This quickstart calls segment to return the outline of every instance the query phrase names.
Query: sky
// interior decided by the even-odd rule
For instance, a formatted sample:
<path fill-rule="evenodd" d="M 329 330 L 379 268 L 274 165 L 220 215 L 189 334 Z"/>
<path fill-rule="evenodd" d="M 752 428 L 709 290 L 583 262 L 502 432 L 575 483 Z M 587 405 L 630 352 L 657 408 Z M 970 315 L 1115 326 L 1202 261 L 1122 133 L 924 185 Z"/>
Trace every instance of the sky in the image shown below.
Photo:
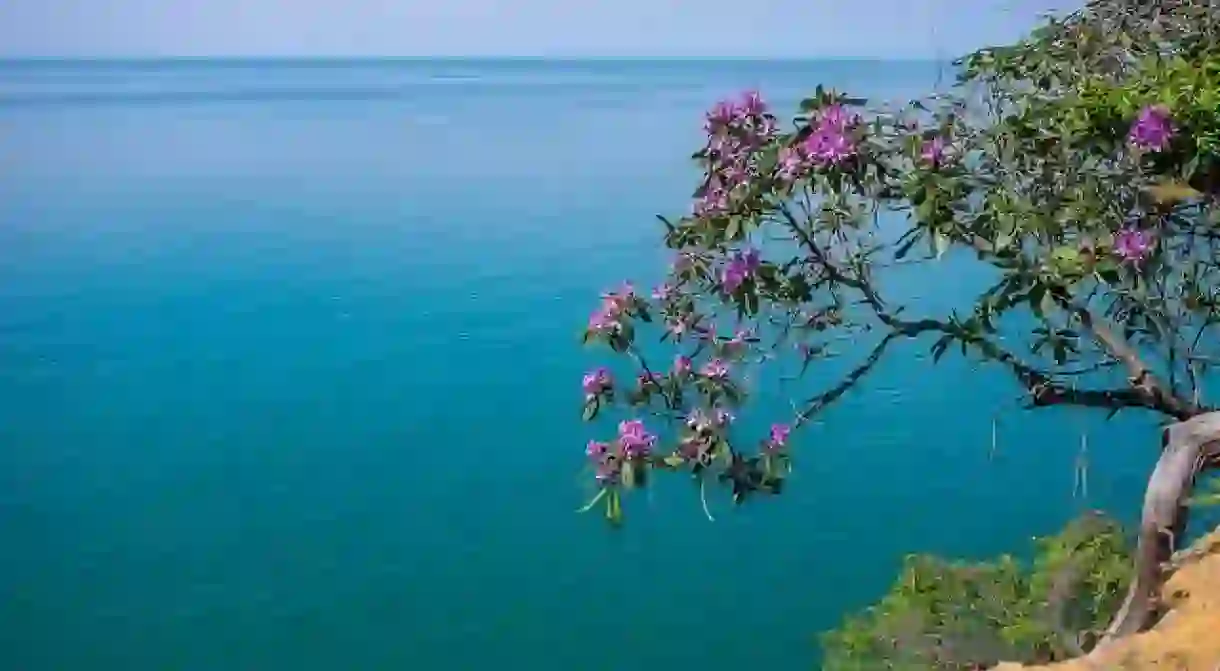
<path fill-rule="evenodd" d="M 821 57 L 932 58 L 956 56 L 982 46 L 1010 42 L 1033 26 L 1041 12 L 1076 9 L 1082 2 L 1065 0 L 184 0 L 0 0 L 0 57 L 339 56 L 392 56 Z"/>

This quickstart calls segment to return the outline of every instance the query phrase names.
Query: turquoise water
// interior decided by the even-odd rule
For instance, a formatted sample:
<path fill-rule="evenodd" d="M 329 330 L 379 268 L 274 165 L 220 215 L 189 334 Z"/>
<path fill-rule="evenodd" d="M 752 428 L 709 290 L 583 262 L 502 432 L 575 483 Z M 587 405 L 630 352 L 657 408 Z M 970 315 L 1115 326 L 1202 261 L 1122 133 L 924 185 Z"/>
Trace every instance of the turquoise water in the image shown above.
<path fill-rule="evenodd" d="M 917 345 L 896 352 L 865 385 L 800 436 L 798 471 L 786 495 L 735 510 L 715 498 L 716 523 L 706 521 L 688 484 L 673 480 L 627 502 L 628 525 L 617 533 L 573 512 L 587 490 L 578 478 L 589 430 L 579 422 L 579 376 L 597 358 L 580 350 L 578 333 L 599 292 L 624 277 L 655 278 L 664 260 L 654 213 L 684 210 L 703 108 L 725 93 L 755 85 L 780 105 L 791 105 L 821 81 L 880 97 L 906 97 L 932 84 L 935 68 L 923 63 L 406 62 L 6 64 L 0 67 L 0 612 L 0 668 L 24 671 L 59 669 L 187 670 L 484 669 L 507 667 L 599 671 L 669 669 L 812 668 L 818 657 L 814 635 L 881 594 L 906 551 L 973 556 L 1014 549 L 1089 505 L 1132 515 L 1157 441 L 1152 421 L 1014 409 L 1015 386 L 997 370 L 971 375 L 971 364 L 950 357 L 933 371 Z M 911 277 L 905 290 L 931 303 L 948 304 L 970 292 L 964 277 L 944 272 Z M 1087 429 L 1092 447 L 1089 500 L 1071 496 L 1079 437 Z M 998 453 L 990 454 L 992 419 L 1000 410 Z"/>

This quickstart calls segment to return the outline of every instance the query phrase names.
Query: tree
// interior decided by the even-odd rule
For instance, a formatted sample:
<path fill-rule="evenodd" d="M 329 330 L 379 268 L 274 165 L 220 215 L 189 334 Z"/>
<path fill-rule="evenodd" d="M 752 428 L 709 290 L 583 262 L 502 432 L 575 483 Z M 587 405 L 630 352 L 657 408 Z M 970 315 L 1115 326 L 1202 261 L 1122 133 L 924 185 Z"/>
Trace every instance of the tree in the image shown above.
<path fill-rule="evenodd" d="M 624 386 L 604 367 L 584 377 L 586 420 L 614 402 L 676 427 L 675 446 L 663 450 L 643 419 L 625 419 L 613 441 L 591 441 L 586 449 L 600 490 L 585 509 L 603 504 L 608 520 L 620 522 L 622 492 L 646 484 L 655 471 L 678 471 L 730 487 L 735 501 L 780 492 L 790 465 L 790 433 L 847 393 L 899 342 L 930 339 L 934 360 L 953 348 L 1012 375 L 1028 407 L 1070 406 L 1107 412 L 1140 411 L 1166 419 L 1160 455 L 1147 485 L 1128 595 L 1106 632 L 1108 640 L 1140 630 L 1154 616 L 1163 565 L 1183 535 L 1189 495 L 1198 476 L 1220 466 L 1220 414 L 1205 402 L 1201 384 L 1217 360 L 1216 324 L 1220 324 L 1220 153 L 1220 6 L 1207 0 L 1094 0 L 1079 12 L 1047 22 L 1017 45 L 980 50 L 957 61 L 958 79 L 950 92 L 891 109 L 818 87 L 789 127 L 785 129 L 756 92 L 720 103 L 706 115 L 707 143 L 693 156 L 702 171 L 691 214 L 663 222 L 665 245 L 677 253 L 664 283 L 646 297 L 629 285 L 605 295 L 588 323 L 585 341 L 607 345 L 639 369 L 635 381 Z M 873 348 L 842 377 L 812 396 L 752 447 L 734 433 L 732 409 L 745 400 L 734 369 L 742 360 L 775 363 L 794 347 L 805 371 L 832 357 L 831 341 L 847 336 Z M 963 312 L 926 316 L 886 295 L 884 279 L 898 264 L 935 263 L 947 255 L 970 257 L 985 265 L 995 282 Z M 644 329 L 653 327 L 676 356 L 664 369 L 650 365 L 659 348 Z"/>

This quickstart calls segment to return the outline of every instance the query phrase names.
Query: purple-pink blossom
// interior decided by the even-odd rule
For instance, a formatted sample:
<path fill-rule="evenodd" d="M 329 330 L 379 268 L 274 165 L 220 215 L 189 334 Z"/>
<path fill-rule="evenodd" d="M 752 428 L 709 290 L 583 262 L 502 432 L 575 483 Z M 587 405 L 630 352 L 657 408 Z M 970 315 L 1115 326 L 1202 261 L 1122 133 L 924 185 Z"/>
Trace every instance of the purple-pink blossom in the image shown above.
<path fill-rule="evenodd" d="M 856 154 L 856 144 L 851 132 L 856 121 L 840 104 L 832 104 L 822 110 L 810 134 L 803 143 L 802 148 L 806 155 L 814 162 L 823 165 L 839 165 Z"/>
<path fill-rule="evenodd" d="M 1124 229 L 1115 236 L 1115 254 L 1125 261 L 1138 262 L 1150 255 L 1154 244 L 1153 236 L 1149 233 L 1132 227 Z"/>
<path fill-rule="evenodd" d="M 717 408 L 714 415 L 716 426 L 724 427 L 731 423 L 736 418 L 728 410 L 721 408 Z"/>
<path fill-rule="evenodd" d="M 629 283 L 624 283 L 620 291 L 607 293 L 602 296 L 602 301 L 599 306 L 591 315 L 588 322 L 588 329 L 602 334 L 610 334 L 618 332 L 622 327 L 622 318 L 635 299 L 634 287 Z"/>
<path fill-rule="evenodd" d="M 619 430 L 618 441 L 625 457 L 632 458 L 647 456 L 656 442 L 656 436 L 648 432 L 641 420 L 626 420 L 619 423 Z"/>
<path fill-rule="evenodd" d="M 721 283 L 726 293 L 733 293 L 749 278 L 756 272 L 760 264 L 760 259 L 758 251 L 754 249 L 749 249 L 744 252 L 737 251 L 727 264 L 722 274 Z"/>
<path fill-rule="evenodd" d="M 700 370 L 701 375 L 707 378 L 717 380 L 723 380 L 727 378 L 729 374 L 729 369 L 727 364 L 722 360 L 718 358 L 714 358 L 707 362 Z"/>
<path fill-rule="evenodd" d="M 1168 148 L 1174 135 L 1174 130 L 1169 109 L 1163 105 L 1151 105 L 1144 108 L 1133 123 L 1128 134 L 1128 142 L 1136 149 L 1153 152 L 1162 151 Z"/>
<path fill-rule="evenodd" d="M 938 135 L 924 142 L 921 151 L 920 158 L 923 163 L 933 168 L 937 168 L 943 163 L 946 153 L 946 142 L 944 138 Z"/>
<path fill-rule="evenodd" d="M 587 442 L 586 451 L 586 455 L 590 458 L 596 460 L 604 458 L 608 453 L 610 447 L 608 443 L 591 440 Z"/>
<path fill-rule="evenodd" d="M 673 374 L 678 377 L 684 377 L 690 374 L 692 367 L 692 362 L 690 358 L 682 355 L 677 355 L 674 360 L 672 367 Z"/>
<path fill-rule="evenodd" d="M 740 130 L 746 127 L 761 126 L 768 114 L 768 106 L 758 91 L 745 91 L 735 99 L 728 99 L 717 102 L 706 115 L 705 130 L 710 136 L 718 134 L 726 130 Z"/>
<path fill-rule="evenodd" d="M 617 301 L 609 300 L 603 300 L 598 309 L 591 314 L 588 323 L 588 330 L 605 334 L 616 332 L 622 327 L 621 321 L 622 310 Z"/>
<path fill-rule="evenodd" d="M 804 175 L 808 169 L 808 163 L 800 149 L 793 147 L 784 147 L 779 154 L 777 176 L 783 182 L 790 183 L 795 181 Z"/>
<path fill-rule="evenodd" d="M 607 368 L 600 367 L 597 369 L 586 373 L 582 379 L 582 388 L 587 398 L 591 398 L 611 388 L 613 384 L 613 379 Z"/>
<path fill-rule="evenodd" d="M 707 114 L 704 128 L 708 136 L 705 155 L 707 163 L 707 182 L 693 206 L 693 212 L 696 217 L 711 218 L 722 216 L 730 212 L 741 197 L 748 192 L 748 185 L 758 173 L 758 152 L 776 133 L 775 119 L 768 113 L 767 104 L 758 93 L 750 91 L 742 94 L 735 99 L 719 101 Z"/>
<path fill-rule="evenodd" d="M 699 217 L 715 217 L 727 213 L 730 208 L 729 195 L 726 190 L 718 186 L 709 186 L 704 193 L 695 203 L 693 207 L 693 213 Z"/>
<path fill-rule="evenodd" d="M 768 446 L 773 449 L 779 449 L 786 446 L 791 432 L 791 427 L 785 424 L 777 424 L 772 425 L 770 429 L 769 436 Z"/>

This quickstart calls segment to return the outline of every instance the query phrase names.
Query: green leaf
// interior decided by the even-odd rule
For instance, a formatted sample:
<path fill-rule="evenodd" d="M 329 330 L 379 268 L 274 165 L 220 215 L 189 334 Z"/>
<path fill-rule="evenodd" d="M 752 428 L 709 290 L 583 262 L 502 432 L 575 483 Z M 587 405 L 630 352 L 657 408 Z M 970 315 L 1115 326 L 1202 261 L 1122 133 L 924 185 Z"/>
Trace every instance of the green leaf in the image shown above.
<path fill-rule="evenodd" d="M 900 238 L 897 249 L 895 253 L 895 259 L 900 260 L 905 258 L 913 247 L 923 236 L 924 230 L 920 228 L 913 228 L 906 233 Z"/>
<path fill-rule="evenodd" d="M 939 259 L 946 253 L 949 248 L 951 241 L 947 236 L 939 232 L 934 232 L 932 236 L 933 246 L 936 258 Z"/>
<path fill-rule="evenodd" d="M 731 216 L 728 220 L 726 227 L 725 234 L 726 240 L 732 241 L 737 239 L 740 232 L 740 218 L 736 216 Z"/>
<path fill-rule="evenodd" d="M 953 339 L 953 335 L 945 335 L 937 340 L 931 348 L 932 357 L 934 362 L 938 362 L 946 351 Z"/>
<path fill-rule="evenodd" d="M 628 489 L 635 488 L 637 481 L 636 477 L 637 473 L 637 463 L 631 460 L 626 460 L 622 463 L 621 472 L 621 480 L 624 487 Z"/>
<path fill-rule="evenodd" d="M 1031 289 L 1028 295 L 1029 304 L 1031 310 L 1038 319 L 1045 319 L 1045 312 L 1047 293 L 1046 285 L 1036 284 Z"/>
<path fill-rule="evenodd" d="M 676 454 L 670 454 L 662 459 L 662 463 L 669 468 L 679 468 L 686 463 L 682 457 Z"/>
<path fill-rule="evenodd" d="M 621 525 L 623 518 L 623 514 L 619 491 L 614 489 L 607 489 L 606 504 L 605 515 L 608 522 L 615 526 Z"/>
<path fill-rule="evenodd" d="M 1052 295 L 1049 291 L 1043 293 L 1039 303 L 1039 315 L 1044 316 L 1053 312 L 1055 305 Z"/>

